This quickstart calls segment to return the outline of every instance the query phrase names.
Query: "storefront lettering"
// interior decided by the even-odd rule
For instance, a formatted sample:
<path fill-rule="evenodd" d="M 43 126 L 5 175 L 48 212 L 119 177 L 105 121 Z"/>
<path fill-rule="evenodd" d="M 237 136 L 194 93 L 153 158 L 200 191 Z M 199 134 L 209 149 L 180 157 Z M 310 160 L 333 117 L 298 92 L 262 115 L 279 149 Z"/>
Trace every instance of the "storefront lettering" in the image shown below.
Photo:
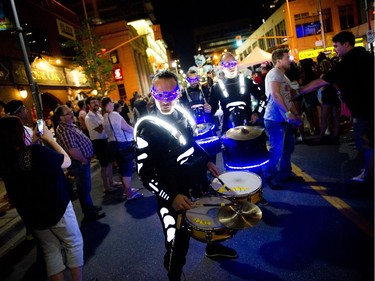
<path fill-rule="evenodd" d="M 59 73 L 52 71 L 46 71 L 36 70 L 32 70 L 32 75 L 35 80 L 41 80 L 56 81 L 61 82 L 62 80 L 62 79 Z"/>

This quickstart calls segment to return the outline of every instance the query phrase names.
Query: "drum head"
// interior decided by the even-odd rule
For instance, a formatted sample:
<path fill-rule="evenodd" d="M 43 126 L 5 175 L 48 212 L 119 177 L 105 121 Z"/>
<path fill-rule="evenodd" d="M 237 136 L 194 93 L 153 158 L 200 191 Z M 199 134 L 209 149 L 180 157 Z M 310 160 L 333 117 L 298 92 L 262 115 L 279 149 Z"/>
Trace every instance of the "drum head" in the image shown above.
<path fill-rule="evenodd" d="M 207 230 L 212 230 L 221 229 L 225 227 L 224 225 L 220 223 L 218 216 L 220 206 L 196 206 L 191 209 L 186 211 L 186 220 L 193 228 L 206 231 Z M 223 203 L 228 204 L 232 203 L 232 201 L 221 197 L 215 196 L 211 196 L 209 197 L 203 197 L 198 199 L 193 203 L 202 204 L 215 204 L 219 205 Z"/>
<path fill-rule="evenodd" d="M 256 193 L 262 186 L 262 181 L 260 177 L 256 174 L 251 172 L 241 171 L 231 171 L 221 174 L 219 177 L 229 190 L 228 190 L 221 184 L 217 178 L 213 179 L 211 186 L 215 191 L 227 197 L 242 197 L 246 195 L 250 195 Z"/>

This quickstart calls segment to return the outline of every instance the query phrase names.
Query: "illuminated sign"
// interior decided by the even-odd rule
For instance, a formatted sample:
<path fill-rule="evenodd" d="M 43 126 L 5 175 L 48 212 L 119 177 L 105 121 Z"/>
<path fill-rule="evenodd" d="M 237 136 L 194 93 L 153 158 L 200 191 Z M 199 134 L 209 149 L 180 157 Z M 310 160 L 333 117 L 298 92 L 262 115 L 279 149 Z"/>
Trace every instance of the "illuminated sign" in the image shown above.
<path fill-rule="evenodd" d="M 72 40 L 76 40 L 75 30 L 73 26 L 66 23 L 58 19 L 56 19 L 57 24 L 58 28 L 59 34 Z"/>
<path fill-rule="evenodd" d="M 113 72 L 114 80 L 116 81 L 123 80 L 123 78 L 122 71 L 120 67 L 115 67 L 113 68 Z"/>
<path fill-rule="evenodd" d="M 318 53 L 323 52 L 327 54 L 333 54 L 334 52 L 334 48 L 332 47 L 327 47 L 325 51 L 323 48 L 315 49 L 309 49 L 301 51 L 298 54 L 299 60 L 305 59 L 308 58 L 315 58 L 320 54 Z M 356 38 L 355 41 L 355 46 L 363 46 L 363 38 Z"/>

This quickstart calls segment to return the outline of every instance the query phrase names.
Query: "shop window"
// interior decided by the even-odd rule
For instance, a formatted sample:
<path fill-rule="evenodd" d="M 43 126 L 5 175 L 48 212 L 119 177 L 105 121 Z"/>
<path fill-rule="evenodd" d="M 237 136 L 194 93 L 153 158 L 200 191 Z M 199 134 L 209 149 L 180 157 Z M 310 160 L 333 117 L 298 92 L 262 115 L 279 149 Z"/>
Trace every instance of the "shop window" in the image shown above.
<path fill-rule="evenodd" d="M 267 38 L 266 40 L 267 44 L 267 48 L 264 49 L 268 49 L 274 47 L 276 45 L 276 41 L 275 38 Z M 272 28 L 271 30 L 269 30 L 266 34 L 267 37 L 271 37 L 274 36 L 274 32 Z"/>
<path fill-rule="evenodd" d="M 263 39 L 259 39 L 258 41 L 259 47 L 260 49 L 265 50 L 266 48 L 265 44 L 265 40 Z"/>
<path fill-rule="evenodd" d="M 41 54 L 43 53 L 48 55 L 51 54 L 51 50 L 49 44 L 47 33 L 40 29 L 32 26 L 26 23 L 23 27 L 25 39 L 28 48 L 30 53 L 37 54 Z"/>
<path fill-rule="evenodd" d="M 58 43 L 60 48 L 60 52 L 63 57 L 67 57 L 72 58 L 77 55 L 76 54 L 76 53 L 73 46 L 68 46 L 68 44 L 67 43 L 71 40 L 67 40 L 65 37 L 59 36 L 58 39 Z"/>
<path fill-rule="evenodd" d="M 348 29 L 354 27 L 355 24 L 354 19 L 353 6 L 349 4 L 350 5 L 340 6 L 338 7 L 339 11 L 340 26 L 342 30 Z"/>
<path fill-rule="evenodd" d="M 275 27 L 276 36 L 285 36 L 287 35 L 286 30 L 285 20 L 282 20 L 282 21 L 278 23 Z M 278 38 L 276 39 L 277 45 L 279 45 L 283 43 L 283 39 L 282 38 Z"/>

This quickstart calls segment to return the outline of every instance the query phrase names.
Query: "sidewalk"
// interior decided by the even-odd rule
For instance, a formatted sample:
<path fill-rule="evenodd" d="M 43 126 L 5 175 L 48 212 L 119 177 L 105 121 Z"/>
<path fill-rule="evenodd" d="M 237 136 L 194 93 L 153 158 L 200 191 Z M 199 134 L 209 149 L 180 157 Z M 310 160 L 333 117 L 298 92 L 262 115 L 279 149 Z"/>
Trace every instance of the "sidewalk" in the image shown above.
<path fill-rule="evenodd" d="M 0 217 L 0 259 L 22 242 L 26 239 L 26 230 L 22 220 L 19 215 L 15 208 L 9 208 L 7 201 L 3 199 L 6 193 L 4 183 L 0 178 L 0 211 L 5 210 L 6 214 Z M 100 168 L 98 160 L 91 161 L 91 170 L 92 172 L 97 169 Z"/>

